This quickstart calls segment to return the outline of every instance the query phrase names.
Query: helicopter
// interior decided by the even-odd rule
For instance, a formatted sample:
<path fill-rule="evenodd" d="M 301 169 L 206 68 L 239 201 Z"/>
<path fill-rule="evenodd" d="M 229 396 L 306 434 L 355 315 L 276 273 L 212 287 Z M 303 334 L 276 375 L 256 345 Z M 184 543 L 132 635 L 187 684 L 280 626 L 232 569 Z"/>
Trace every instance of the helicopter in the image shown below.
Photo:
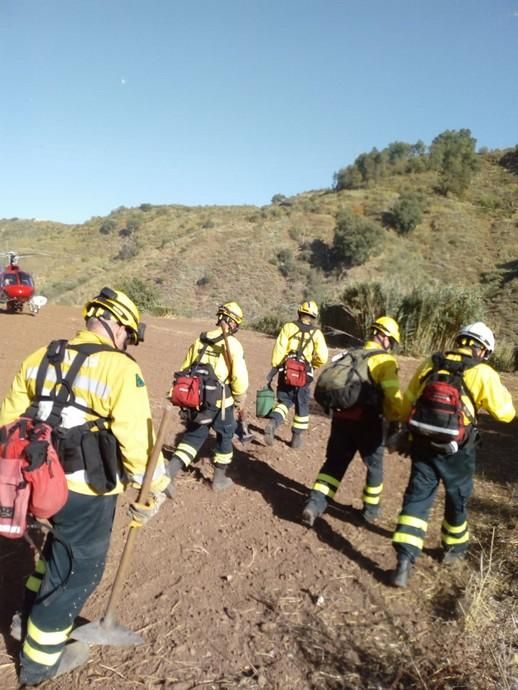
<path fill-rule="evenodd" d="M 34 255 L 35 253 L 18 254 L 16 251 L 7 251 L 0 254 L 8 259 L 8 263 L 0 274 L 0 303 L 6 304 L 6 313 L 21 313 L 26 305 L 31 314 L 36 315 L 39 311 L 41 307 L 47 303 L 47 298 L 40 295 L 35 295 L 35 285 L 31 274 L 21 269 L 19 265 L 19 260 L 24 257 Z"/>

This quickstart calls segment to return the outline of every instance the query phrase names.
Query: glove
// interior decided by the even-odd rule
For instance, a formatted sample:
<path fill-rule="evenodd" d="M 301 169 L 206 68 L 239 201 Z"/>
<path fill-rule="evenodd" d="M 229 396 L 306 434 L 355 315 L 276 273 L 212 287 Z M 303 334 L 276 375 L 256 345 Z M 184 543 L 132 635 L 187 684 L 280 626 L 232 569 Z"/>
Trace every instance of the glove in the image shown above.
<path fill-rule="evenodd" d="M 253 439 L 253 434 L 249 431 L 247 422 L 239 418 L 237 425 L 236 431 L 236 435 L 242 444 L 245 444 L 249 442 Z"/>
<path fill-rule="evenodd" d="M 147 503 L 134 502 L 129 505 L 128 512 L 132 520 L 129 527 L 142 527 L 153 517 L 157 514 L 162 504 L 167 498 L 165 494 L 161 492 L 157 494 L 151 493 L 150 497 Z"/>
<path fill-rule="evenodd" d="M 244 393 L 240 394 L 233 394 L 234 403 L 234 407 L 238 409 L 239 411 L 244 410 L 246 403 L 247 397 L 247 393 Z"/>

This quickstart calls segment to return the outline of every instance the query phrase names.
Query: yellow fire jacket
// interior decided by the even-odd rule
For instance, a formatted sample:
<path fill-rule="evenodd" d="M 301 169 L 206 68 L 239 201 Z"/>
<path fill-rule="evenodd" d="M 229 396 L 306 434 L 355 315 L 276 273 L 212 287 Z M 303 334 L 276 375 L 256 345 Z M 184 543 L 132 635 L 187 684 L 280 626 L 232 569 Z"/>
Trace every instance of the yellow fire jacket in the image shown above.
<path fill-rule="evenodd" d="M 380 353 L 372 356 L 367 361 L 368 369 L 373 382 L 380 387 L 383 393 L 383 415 L 389 422 L 396 421 L 400 421 L 402 412 L 402 402 L 403 400 L 401 391 L 397 363 L 394 355 L 389 352 Z M 381 349 L 379 344 L 374 341 L 365 341 L 364 349 L 369 350 L 373 349 L 377 350 Z"/>
<path fill-rule="evenodd" d="M 232 370 L 231 376 L 224 354 L 225 342 L 223 338 L 216 343 L 208 345 L 201 359 L 201 363 L 208 363 L 212 365 L 215 374 L 220 382 L 229 386 L 230 394 L 225 397 L 225 408 L 234 404 L 234 396 L 242 396 L 247 392 L 249 381 L 248 372 L 241 343 L 232 335 L 228 335 L 227 339 Z M 200 351 L 205 347 L 201 340 L 198 338 L 190 347 L 182 364 L 182 369 L 187 369 L 198 360 Z M 223 334 L 220 326 L 206 334 L 208 339 L 215 340 Z M 220 400 L 217 406 L 221 406 Z"/>
<path fill-rule="evenodd" d="M 507 388 L 503 385 L 497 372 L 489 365 L 483 361 L 464 371 L 463 381 L 472 398 L 465 394 L 461 396 L 465 409 L 465 424 L 470 424 L 479 408 L 484 409 L 495 419 L 502 422 L 510 422 L 516 414 L 511 395 Z M 418 368 L 412 378 L 404 395 L 403 406 L 403 419 L 407 420 L 415 402 L 420 395 L 426 383 L 426 377 L 433 367 L 432 358 L 427 358 Z M 471 356 L 471 350 L 467 348 L 458 348 L 446 355 L 448 359 L 460 361 L 463 355 Z"/>
<path fill-rule="evenodd" d="M 320 329 L 315 328 L 310 332 L 302 332 L 298 323 L 294 322 L 287 322 L 281 329 L 275 343 L 272 354 L 272 367 L 278 367 L 284 362 L 288 355 L 297 353 L 302 341 L 304 343 L 301 354 L 311 367 L 318 368 L 324 365 L 328 359 L 328 348 L 323 335 Z"/>
<path fill-rule="evenodd" d="M 148 459 L 154 443 L 149 398 L 140 366 L 129 357 L 117 352 L 104 351 L 88 356 L 80 369 L 73 386 L 76 402 L 93 410 L 100 416 L 108 419 L 107 425 L 119 442 L 125 476 L 120 478 L 110 494 L 122 493 L 125 483 L 130 483 L 137 488 L 141 486 Z M 47 348 L 43 347 L 29 355 L 23 362 L 0 409 L 0 426 L 13 421 L 26 411 L 35 395 L 37 373 Z M 72 428 L 97 417 L 72 406 L 66 406 L 62 413 L 62 427 Z M 69 489 L 80 494 L 97 495 L 88 485 L 86 470 L 78 470 L 66 475 Z M 89 343 L 113 345 L 110 340 L 86 330 L 81 330 L 69 343 L 75 345 Z M 160 491 L 168 485 L 169 479 L 165 473 L 163 457 L 160 457 L 153 479 L 151 491 Z M 49 365 L 42 393 L 47 396 L 56 382 L 55 368 Z M 61 372 L 65 375 L 77 353 L 71 350 L 66 350 Z M 38 416 L 45 421 L 51 410 L 51 402 L 40 401 Z"/>

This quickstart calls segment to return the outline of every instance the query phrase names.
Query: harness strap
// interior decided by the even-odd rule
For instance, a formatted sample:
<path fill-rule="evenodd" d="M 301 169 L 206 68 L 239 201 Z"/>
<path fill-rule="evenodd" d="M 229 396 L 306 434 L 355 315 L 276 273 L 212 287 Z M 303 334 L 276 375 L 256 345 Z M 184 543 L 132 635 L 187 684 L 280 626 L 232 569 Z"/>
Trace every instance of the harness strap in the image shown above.
<path fill-rule="evenodd" d="M 64 408 L 70 405 L 87 413 L 96 415 L 101 418 L 95 410 L 76 402 L 73 390 L 73 385 L 81 367 L 88 356 L 103 351 L 110 351 L 126 354 L 110 345 L 90 343 L 75 345 L 68 345 L 66 340 L 57 340 L 50 343 L 38 369 L 36 380 L 36 392 L 30 406 L 24 415 L 32 419 L 36 418 L 40 401 L 52 401 L 52 409 L 46 421 L 53 429 L 61 424 L 61 415 Z M 56 383 L 48 395 L 42 394 L 44 384 L 47 372 L 50 365 L 56 369 Z M 63 376 L 61 367 L 67 347 L 77 352 L 67 373 Z"/>
<path fill-rule="evenodd" d="M 199 338 L 203 346 L 199 349 L 196 360 L 193 363 L 190 368 L 202 363 L 201 360 L 207 349 L 209 345 L 213 345 L 221 342 L 224 338 L 223 333 L 215 338 L 213 339 L 208 338 L 206 332 L 202 332 L 199 337 Z M 222 352 L 218 356 L 219 358 L 222 354 L 229 369 L 229 376 L 231 376 L 231 372 L 229 366 L 226 356 L 226 348 L 224 342 Z M 222 386 L 228 385 L 221 381 Z"/>
<path fill-rule="evenodd" d="M 304 357 L 303 353 L 305 348 L 310 342 L 314 343 L 313 336 L 316 332 L 317 329 L 312 327 L 307 324 L 304 324 L 300 322 L 294 322 L 300 329 L 293 334 L 292 338 L 296 336 L 300 333 L 302 334 L 299 345 L 296 352 L 296 357 L 299 359 L 303 359 L 309 364 L 310 362 Z M 306 333 L 310 336 L 305 343 L 304 340 Z M 290 353 L 289 352 L 287 356 L 288 358 Z"/>
<path fill-rule="evenodd" d="M 208 338 L 206 332 L 202 332 L 199 337 L 202 346 L 199 350 L 197 354 L 196 360 L 192 363 L 191 368 L 197 364 L 201 364 L 201 360 L 207 349 L 209 345 L 215 343 L 218 339 L 213 341 Z"/>

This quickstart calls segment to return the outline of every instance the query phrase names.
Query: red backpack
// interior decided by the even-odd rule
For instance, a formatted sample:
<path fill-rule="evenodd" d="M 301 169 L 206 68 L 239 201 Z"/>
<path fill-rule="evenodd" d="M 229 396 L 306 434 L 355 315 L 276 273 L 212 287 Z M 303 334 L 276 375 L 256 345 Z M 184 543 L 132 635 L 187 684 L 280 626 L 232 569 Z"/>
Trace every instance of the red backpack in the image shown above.
<path fill-rule="evenodd" d="M 463 393 L 472 399 L 463 381 L 463 372 L 479 362 L 475 358 L 465 357 L 460 361 L 449 359 L 441 353 L 437 353 L 432 356 L 433 367 L 424 378 L 425 384 L 421 394 L 415 402 L 408 421 L 409 430 L 414 434 L 423 437 L 433 445 L 446 445 L 451 443 L 460 446 L 466 438 L 467 430 L 465 419 L 465 414 L 469 415 L 462 400 Z M 471 425 L 476 422 L 475 418 L 470 418 Z"/>
<path fill-rule="evenodd" d="M 189 368 L 179 372 L 175 372 L 172 386 L 169 397 L 173 405 L 186 409 L 198 411 L 215 408 L 222 395 L 223 385 L 216 376 L 212 365 L 208 362 L 201 362 L 202 357 L 209 346 L 217 343 L 223 339 L 223 335 L 219 336 L 213 340 L 209 339 L 206 333 L 201 333 L 200 338 L 202 345 L 195 360 Z"/>
<path fill-rule="evenodd" d="M 49 424 L 26 417 L 21 417 L 0 429 L 0 534 L 9 538 L 20 538 L 27 530 L 27 513 L 37 518 L 49 518 L 56 514 L 65 504 L 68 497 L 68 488 L 64 471 L 52 441 L 52 428 Z"/>
<path fill-rule="evenodd" d="M 75 403 L 72 386 L 80 368 L 87 356 L 102 350 L 115 350 L 110 346 L 98 344 L 71 346 L 77 353 L 66 375 L 62 377 L 61 368 L 67 341 L 62 340 L 51 342 L 37 372 L 35 396 L 29 409 L 16 420 L 0 428 L 0 536 L 15 539 L 23 537 L 27 529 L 28 514 L 36 518 L 48 519 L 60 511 L 68 499 L 68 487 L 64 470 L 53 440 L 54 429 L 60 425 L 63 408 L 71 404 L 90 412 L 94 412 Z M 49 395 L 43 395 L 43 386 L 49 365 L 55 366 L 56 374 L 56 385 Z M 40 400 L 52 401 L 52 408 L 46 422 L 37 418 Z"/>
<path fill-rule="evenodd" d="M 315 329 L 309 327 L 304 324 L 299 324 L 300 328 L 301 338 L 297 351 L 289 354 L 282 366 L 283 381 L 285 385 L 291 386 L 299 388 L 306 386 L 311 380 L 308 375 L 309 364 L 303 355 L 305 346 L 312 340 Z M 306 331 L 309 335 L 308 341 L 304 342 L 304 338 Z"/>

